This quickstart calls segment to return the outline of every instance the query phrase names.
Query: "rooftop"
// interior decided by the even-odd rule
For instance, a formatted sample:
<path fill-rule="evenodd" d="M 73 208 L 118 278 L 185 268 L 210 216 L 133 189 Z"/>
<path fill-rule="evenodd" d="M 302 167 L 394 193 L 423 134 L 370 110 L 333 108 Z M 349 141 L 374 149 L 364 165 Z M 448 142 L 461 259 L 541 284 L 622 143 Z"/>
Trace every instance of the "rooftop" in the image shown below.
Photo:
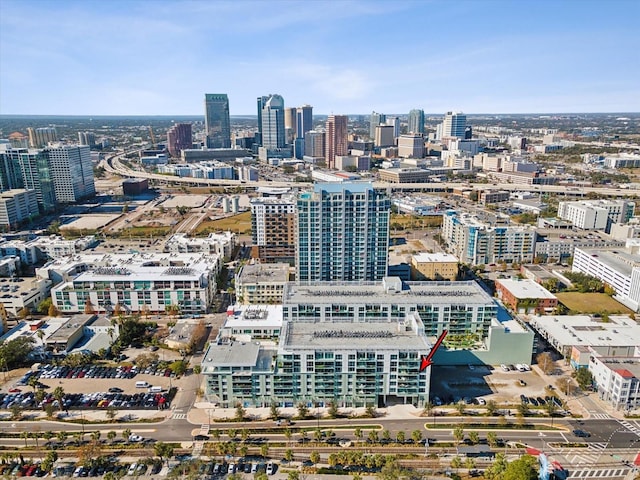
<path fill-rule="evenodd" d="M 237 275 L 241 283 L 286 283 L 289 279 L 289 265 L 285 263 L 257 263 L 244 265 L 240 270 Z"/>
<path fill-rule="evenodd" d="M 403 282 L 401 291 L 385 288 L 383 282 L 324 282 L 309 284 L 288 283 L 285 287 L 283 304 L 354 303 L 364 303 L 379 304 L 386 303 L 409 304 L 436 304 L 495 305 L 493 300 L 476 282 L 470 281 L 435 281 L 431 282 Z"/>
<path fill-rule="evenodd" d="M 216 367 L 251 367 L 267 371 L 271 369 L 272 356 L 276 351 L 263 349 L 258 343 L 252 342 L 232 342 L 228 344 L 211 344 L 205 354 L 202 363 L 202 367 L 203 373 L 211 372 Z"/>
<path fill-rule="evenodd" d="M 495 282 L 502 285 L 515 297 L 519 299 L 556 299 L 556 297 L 551 293 L 539 284 L 532 280 L 524 279 L 499 279 Z"/>
<path fill-rule="evenodd" d="M 413 256 L 413 259 L 418 263 L 425 263 L 448 262 L 457 263 L 458 261 L 457 257 L 451 254 L 438 252 L 436 253 L 419 253 Z"/>
<path fill-rule="evenodd" d="M 253 327 L 277 328 L 282 326 L 283 321 L 282 314 L 282 305 L 237 305 L 233 307 L 233 314 L 229 315 L 230 309 L 223 326 L 224 328 Z"/>
<path fill-rule="evenodd" d="M 584 249 L 579 249 L 587 254 L 614 270 L 626 276 L 631 276 L 633 268 L 640 266 L 640 255 L 630 253 L 622 249 L 612 249 L 608 250 L 600 249 Z"/>
<path fill-rule="evenodd" d="M 426 337 L 420 336 L 413 330 L 407 330 L 403 324 L 389 323 L 365 323 L 335 322 L 323 324 L 296 322 L 288 322 L 280 345 L 285 349 L 308 350 L 321 349 L 344 350 L 387 350 L 391 349 L 418 350 L 426 351 L 430 349 L 430 345 Z"/>
<path fill-rule="evenodd" d="M 563 316 L 548 316 L 544 315 L 532 317 L 530 323 L 538 330 L 544 330 L 561 345 L 590 346 L 640 346 L 640 326 L 626 315 L 609 315 L 609 322 L 603 322 L 599 319 L 587 315 Z"/>

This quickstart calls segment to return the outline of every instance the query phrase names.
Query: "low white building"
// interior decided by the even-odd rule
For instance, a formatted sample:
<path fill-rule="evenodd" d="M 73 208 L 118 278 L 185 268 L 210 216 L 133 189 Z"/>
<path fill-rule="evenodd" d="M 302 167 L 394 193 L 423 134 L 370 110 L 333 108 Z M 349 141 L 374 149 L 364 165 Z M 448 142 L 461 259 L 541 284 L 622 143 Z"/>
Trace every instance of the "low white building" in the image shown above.
<path fill-rule="evenodd" d="M 614 249 L 591 249 L 575 248 L 574 253 L 574 258 L 571 271 L 590 275 L 610 286 L 615 290 L 614 298 L 636 312 L 640 309 L 640 255 L 632 253 L 624 248 Z"/>
<path fill-rule="evenodd" d="M 635 203 L 627 200 L 592 200 L 590 201 L 580 201 L 560 202 L 558 208 L 558 217 L 562 219 L 571 221 L 577 228 L 588 230 L 601 230 L 609 233 L 613 223 L 627 223 L 634 213 Z"/>
<path fill-rule="evenodd" d="M 236 245 L 237 237 L 235 233 L 229 231 L 221 233 L 210 233 L 206 238 L 190 237 L 182 233 L 175 234 L 165 241 L 164 252 L 181 253 L 196 253 L 216 254 L 227 258 L 231 258 Z"/>
<path fill-rule="evenodd" d="M 609 315 L 609 322 L 603 322 L 601 318 L 585 315 L 540 315 L 530 317 L 529 325 L 535 330 L 552 346 L 559 352 L 571 360 L 572 365 L 576 368 L 586 366 L 588 357 L 583 356 L 588 348 L 604 356 L 632 356 L 640 344 L 640 326 L 626 315 Z"/>
<path fill-rule="evenodd" d="M 0 281 L 0 301 L 4 306 L 5 310 L 11 314 L 16 315 L 24 308 L 31 310 L 35 310 L 39 303 L 48 297 L 52 285 L 51 281 L 46 279 L 22 278 L 2 278 Z"/>
<path fill-rule="evenodd" d="M 617 410 L 624 410 L 628 412 L 634 409 L 640 408 L 640 360 L 637 356 L 629 357 L 614 357 L 591 355 L 589 369 L 592 373 L 596 390 L 600 399 L 609 403 Z"/>
<path fill-rule="evenodd" d="M 218 339 L 223 343 L 235 340 L 247 342 L 256 339 L 262 340 L 267 339 L 277 339 L 280 335 L 283 323 L 282 312 L 282 305 L 237 305 L 229 307 L 226 318 L 219 332 Z"/>
<path fill-rule="evenodd" d="M 255 264 L 248 264 L 241 267 L 236 274 L 235 281 L 236 296 L 239 302 L 245 304 L 281 304 L 283 298 L 284 288 L 289 279 L 289 264 L 283 263 L 259 263 Z"/>

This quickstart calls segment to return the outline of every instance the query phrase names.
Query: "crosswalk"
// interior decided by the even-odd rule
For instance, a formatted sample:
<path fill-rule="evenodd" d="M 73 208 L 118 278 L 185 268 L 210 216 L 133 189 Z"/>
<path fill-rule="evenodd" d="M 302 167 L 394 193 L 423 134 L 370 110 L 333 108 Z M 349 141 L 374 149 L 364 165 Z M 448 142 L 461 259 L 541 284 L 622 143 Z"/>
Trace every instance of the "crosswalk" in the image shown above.
<path fill-rule="evenodd" d="M 590 418 L 595 419 L 609 419 L 613 418 L 608 414 L 604 413 L 591 413 L 590 411 Z"/>
<path fill-rule="evenodd" d="M 584 465 L 591 465 L 596 464 L 598 460 L 607 446 L 607 443 L 603 442 L 592 442 L 587 445 L 586 451 L 577 454 L 569 455 L 565 455 L 570 464 L 579 466 Z"/>
<path fill-rule="evenodd" d="M 193 446 L 192 457 L 196 458 L 200 456 L 203 450 L 204 446 L 204 442 L 202 441 L 196 441 L 198 442 L 194 442 Z"/>
<path fill-rule="evenodd" d="M 569 479 L 592 479 L 615 480 L 624 479 L 629 472 L 629 468 L 607 468 L 600 469 L 592 468 L 580 468 L 570 471 L 567 477 Z"/>
<path fill-rule="evenodd" d="M 640 425 L 637 421 L 633 421 L 621 420 L 618 422 L 628 430 L 634 433 L 638 436 L 640 437 Z"/>
<path fill-rule="evenodd" d="M 174 413 L 172 417 L 172 419 L 180 420 L 188 418 L 186 413 Z"/>

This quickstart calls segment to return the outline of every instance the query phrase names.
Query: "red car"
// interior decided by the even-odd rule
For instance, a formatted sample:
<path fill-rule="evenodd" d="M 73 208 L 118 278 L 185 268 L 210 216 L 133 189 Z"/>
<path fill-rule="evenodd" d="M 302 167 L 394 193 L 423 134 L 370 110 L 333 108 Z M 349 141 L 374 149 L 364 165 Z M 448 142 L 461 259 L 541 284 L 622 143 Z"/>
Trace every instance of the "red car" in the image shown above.
<path fill-rule="evenodd" d="M 21 389 L 17 388 L 11 388 L 9 391 L 9 393 L 20 393 L 21 391 Z"/>

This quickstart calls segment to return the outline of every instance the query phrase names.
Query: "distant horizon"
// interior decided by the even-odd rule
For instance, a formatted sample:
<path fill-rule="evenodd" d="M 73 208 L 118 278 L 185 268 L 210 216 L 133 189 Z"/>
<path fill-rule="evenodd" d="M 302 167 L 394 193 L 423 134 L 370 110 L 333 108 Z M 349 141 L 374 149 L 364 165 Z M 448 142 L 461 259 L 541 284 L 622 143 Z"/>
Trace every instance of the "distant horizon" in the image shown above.
<path fill-rule="evenodd" d="M 77 117 L 78 118 L 102 118 L 125 117 L 129 118 L 142 117 L 147 118 L 151 117 L 160 118 L 188 118 L 201 117 L 204 121 L 204 114 L 177 114 L 173 115 L 169 114 L 24 114 L 0 113 L 0 118 L 9 117 L 35 118 L 39 117 L 44 118 L 60 117 L 65 118 Z M 461 113 L 467 116 L 525 116 L 529 115 L 544 116 L 571 115 L 630 115 L 635 116 L 640 115 L 640 111 L 616 111 L 570 112 L 571 111 L 562 112 L 492 112 L 470 113 L 462 111 Z M 230 114 L 230 118 L 257 118 L 257 114 Z M 372 112 L 365 113 L 343 113 L 335 115 L 358 116 L 363 116 L 368 117 Z M 399 113 L 395 112 L 381 112 L 388 116 L 407 116 L 410 112 Z M 446 112 L 428 112 L 424 111 L 425 116 L 444 116 Z M 336 113 L 326 114 L 313 112 L 313 116 L 328 116 Z"/>
<path fill-rule="evenodd" d="M 233 116 L 256 115 L 256 97 L 278 92 L 288 108 L 309 104 L 323 114 L 366 115 L 372 111 L 388 114 L 419 108 L 429 112 L 465 111 L 468 115 L 500 113 L 543 115 L 549 112 L 602 113 L 640 111 L 640 64 L 637 60 L 640 43 L 637 27 L 640 5 L 637 0 L 582 1 L 532 0 L 427 0 L 273 0 L 266 4 L 261 0 L 111 0 L 107 2 L 68 0 L 0 0 L 0 113 L 12 112 L 16 115 L 93 116 L 181 116 L 183 111 L 204 113 L 205 93 L 226 93 Z"/>

